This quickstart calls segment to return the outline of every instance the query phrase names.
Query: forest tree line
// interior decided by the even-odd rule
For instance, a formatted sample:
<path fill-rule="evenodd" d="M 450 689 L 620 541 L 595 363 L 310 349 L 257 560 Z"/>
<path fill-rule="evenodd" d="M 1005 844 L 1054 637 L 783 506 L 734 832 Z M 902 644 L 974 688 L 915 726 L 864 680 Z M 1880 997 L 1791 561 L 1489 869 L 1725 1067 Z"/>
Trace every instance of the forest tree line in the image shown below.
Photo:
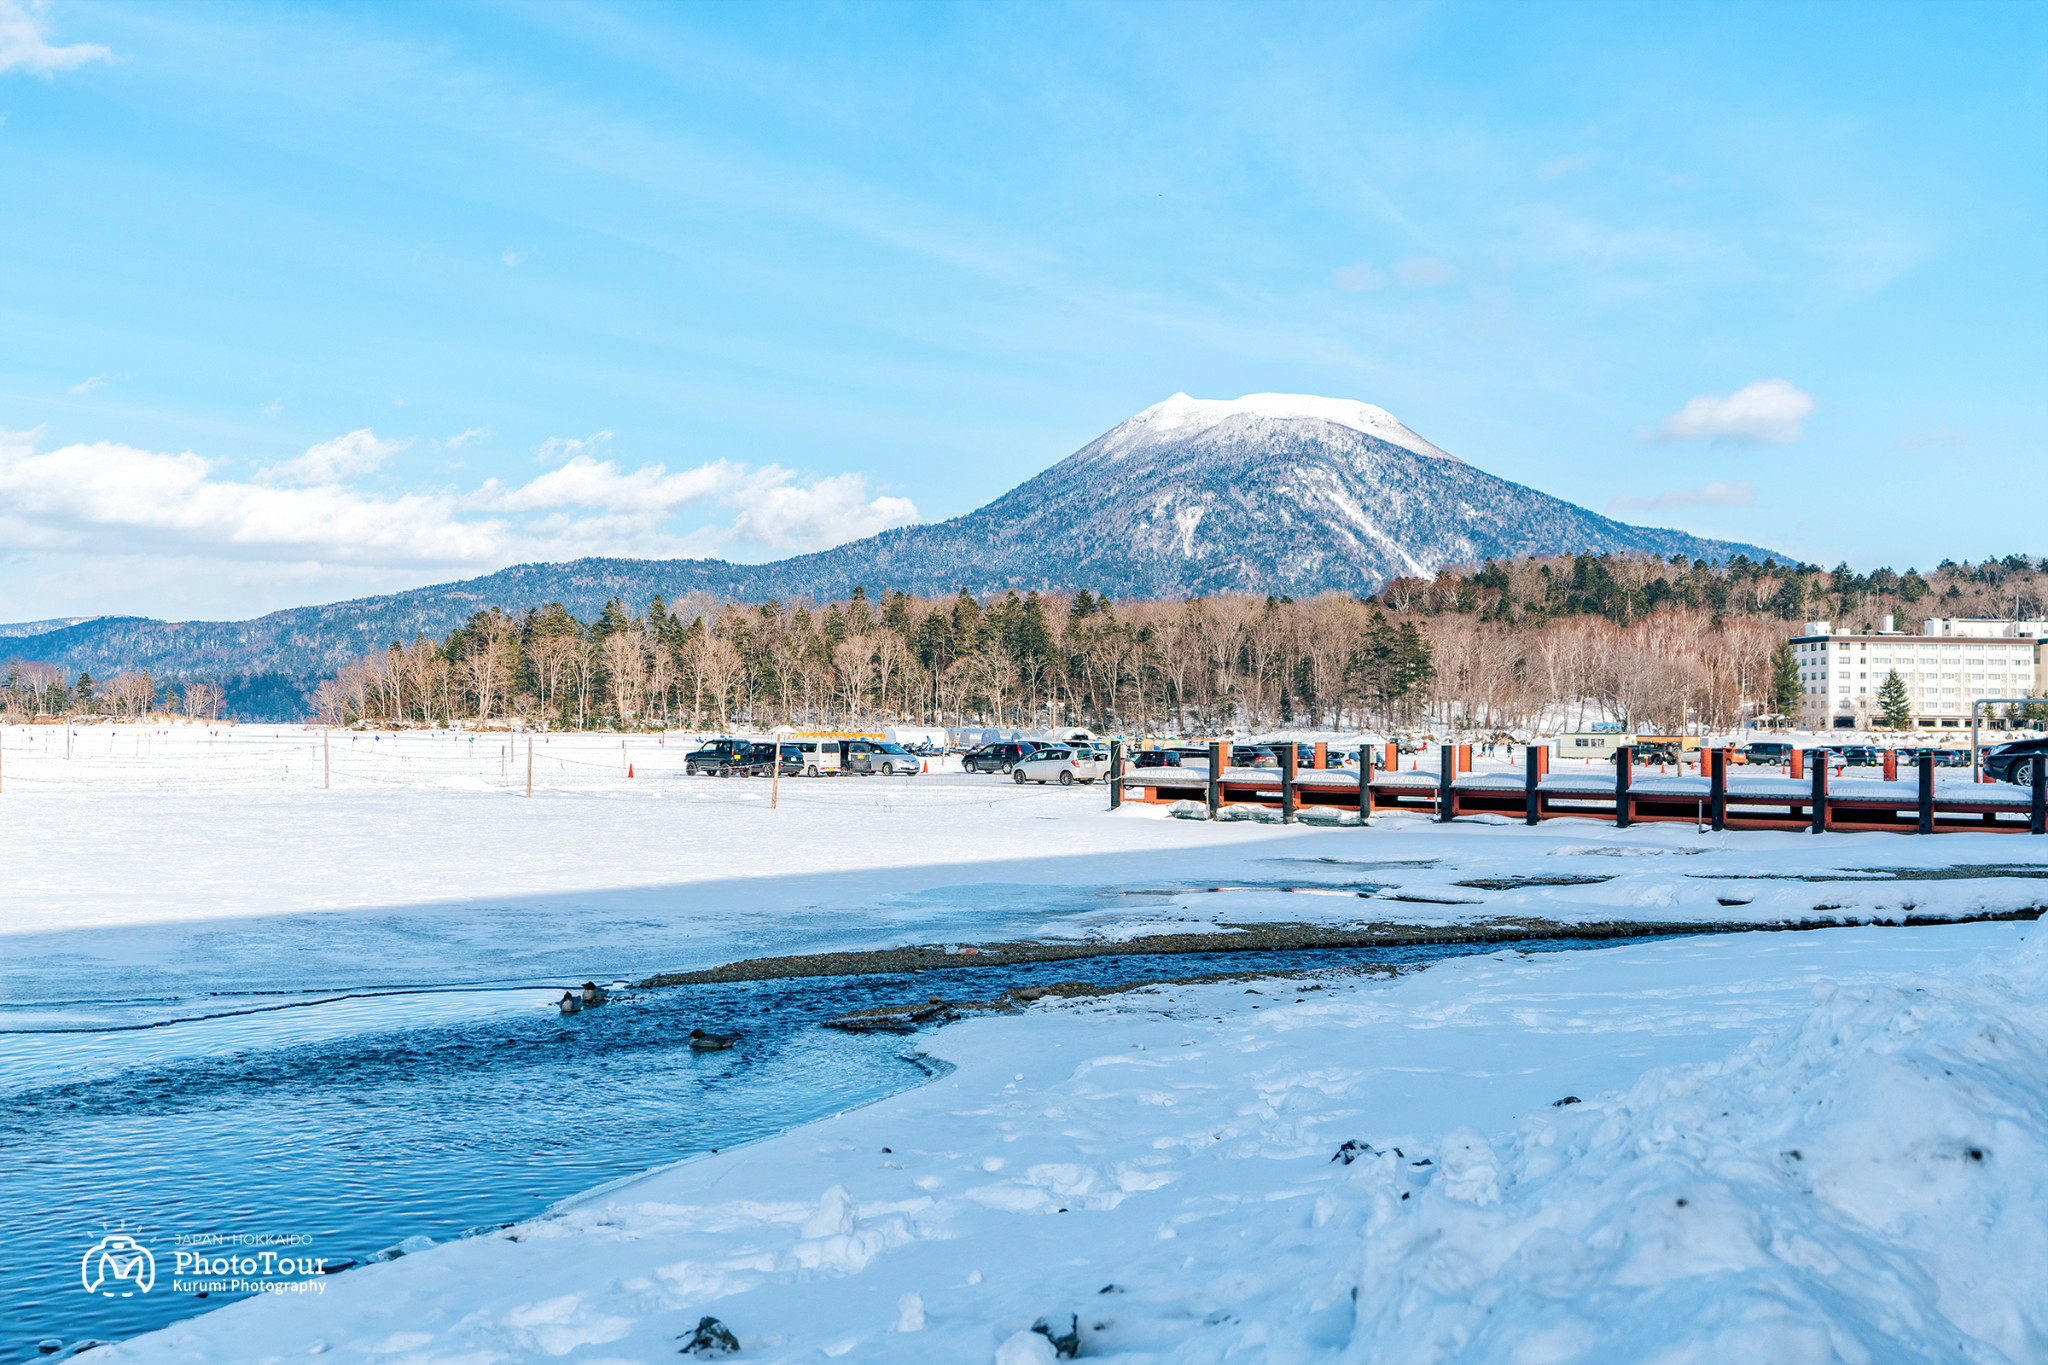
<path fill-rule="evenodd" d="M 1837 629 L 1874 629 L 1886 613 L 1911 632 L 1923 615 L 2041 616 L 2048 578 L 2026 557 L 1867 574 L 1737 559 L 1721 565 L 1641 556 L 1582 555 L 1514 560 L 1391 582 L 1371 597 L 1218 595 L 1181 601 L 1114 601 L 1087 591 L 937 599 L 887 592 L 830 602 L 611 601 L 589 622 L 555 604 L 517 614 L 484 610 L 440 640 L 420 637 L 348 663 L 309 691 L 309 712 L 322 723 L 513 723 L 554 728 L 863 728 L 886 722 L 1020 726 L 1081 722 L 1111 733 L 1205 733 L 1278 727 L 1390 730 L 1425 724 L 1489 734 L 1577 728 L 1602 715 L 1644 730 L 1733 726 L 1755 716 L 1790 710 L 1780 647 L 1808 619 L 1833 619 Z M 69 708 L 122 716 L 175 708 L 203 717 L 219 710 L 219 687 L 203 680 L 159 685 L 144 671 L 70 682 L 48 665 L 17 663 L 9 671 L 4 702 L 13 713 Z"/>

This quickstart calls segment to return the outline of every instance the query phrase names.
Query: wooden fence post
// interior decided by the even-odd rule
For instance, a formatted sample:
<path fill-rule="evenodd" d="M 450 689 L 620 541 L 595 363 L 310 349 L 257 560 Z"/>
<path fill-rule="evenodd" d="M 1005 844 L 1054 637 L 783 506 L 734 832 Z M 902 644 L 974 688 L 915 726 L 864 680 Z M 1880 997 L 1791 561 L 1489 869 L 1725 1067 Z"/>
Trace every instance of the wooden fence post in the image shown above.
<path fill-rule="evenodd" d="M 1225 746 L 1220 742 L 1211 742 L 1207 789 L 1208 819 L 1215 820 L 1219 816 L 1222 793 L 1221 773 L 1224 760 Z"/>
<path fill-rule="evenodd" d="M 1812 815 L 1811 832 L 1818 834 L 1827 832 L 1829 819 L 1827 803 L 1828 797 L 1828 765 L 1824 758 L 1813 765 L 1812 784 Z"/>
<path fill-rule="evenodd" d="M 1789 757 L 1789 776 L 1794 780 L 1804 777 L 1803 765 L 1804 751 L 1794 746 L 1791 751 Z"/>
<path fill-rule="evenodd" d="M 1897 749 L 1889 748 L 1884 751 L 1883 758 L 1883 780 L 1887 782 L 1897 781 Z"/>
<path fill-rule="evenodd" d="M 2048 754 L 2037 753 L 2029 763 L 2031 795 L 2029 832 L 2033 834 L 2048 833 Z"/>
<path fill-rule="evenodd" d="M 1299 757 L 1296 745 L 1291 741 L 1281 746 L 1281 803 L 1283 823 L 1293 823 L 1296 808 L 1296 765 Z"/>
<path fill-rule="evenodd" d="M 1540 787 L 1543 765 L 1542 755 L 1548 750 L 1533 742 L 1525 748 L 1525 823 L 1532 826 L 1539 823 L 1541 802 Z"/>
<path fill-rule="evenodd" d="M 1110 793 L 1109 806 L 1112 811 L 1118 809 L 1122 801 L 1122 787 L 1124 772 L 1124 761 L 1122 740 L 1114 740 L 1110 747 Z"/>
<path fill-rule="evenodd" d="M 1358 752 L 1359 776 L 1358 811 L 1362 823 L 1372 815 L 1371 777 L 1374 764 L 1375 752 L 1372 747 L 1362 745 Z"/>
<path fill-rule="evenodd" d="M 1727 778 L 1727 749 L 1719 747 L 1708 750 L 1709 768 L 1709 791 L 1711 810 L 1712 829 L 1717 832 L 1726 831 Z"/>
<path fill-rule="evenodd" d="M 1934 758 L 1932 754 L 1923 752 L 1919 757 L 1918 790 L 1918 818 L 1917 833 L 1924 834 L 1933 834 L 1933 822 Z"/>
<path fill-rule="evenodd" d="M 1313 767 L 1317 770 L 1326 770 L 1328 766 L 1328 745 L 1326 741 L 1318 741 L 1314 743 L 1313 760 Z"/>
<path fill-rule="evenodd" d="M 1627 828 L 1631 825 L 1630 796 L 1633 762 L 1633 746 L 1622 745 L 1615 750 L 1614 800 L 1615 806 L 1615 824 L 1617 828 Z"/>
<path fill-rule="evenodd" d="M 1438 821 L 1449 822 L 1454 818 L 1455 809 L 1456 745 L 1445 744 L 1440 747 L 1440 780 L 1438 792 Z"/>

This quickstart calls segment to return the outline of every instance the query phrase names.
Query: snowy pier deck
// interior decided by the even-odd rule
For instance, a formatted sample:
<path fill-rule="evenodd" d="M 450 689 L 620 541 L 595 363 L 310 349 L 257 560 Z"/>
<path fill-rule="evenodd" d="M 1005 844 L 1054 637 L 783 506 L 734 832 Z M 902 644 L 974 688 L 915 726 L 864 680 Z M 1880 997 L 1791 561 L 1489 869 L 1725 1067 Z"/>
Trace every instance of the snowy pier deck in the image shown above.
<path fill-rule="evenodd" d="M 1531 823 L 1554 818 L 1590 819 L 1621 826 L 1660 821 L 1711 824 L 1716 828 L 1925 833 L 1974 832 L 2043 833 L 2047 823 L 2041 791 L 1999 782 L 1800 778 L 1775 775 L 1737 775 L 1725 766 L 1718 784 L 1712 776 L 1647 775 L 1631 770 L 1458 772 L 1459 759 L 1447 755 L 1440 771 L 1375 770 L 1362 788 L 1357 769 L 1300 769 L 1293 775 L 1291 804 L 1284 774 L 1274 767 L 1226 767 L 1220 772 L 1213 803 L 1332 808 L 1371 812 L 1405 810 L 1445 820 L 1474 815 L 1515 816 Z M 1122 799 L 1158 803 L 1209 799 L 1210 770 L 1200 765 L 1129 770 L 1120 779 Z"/>

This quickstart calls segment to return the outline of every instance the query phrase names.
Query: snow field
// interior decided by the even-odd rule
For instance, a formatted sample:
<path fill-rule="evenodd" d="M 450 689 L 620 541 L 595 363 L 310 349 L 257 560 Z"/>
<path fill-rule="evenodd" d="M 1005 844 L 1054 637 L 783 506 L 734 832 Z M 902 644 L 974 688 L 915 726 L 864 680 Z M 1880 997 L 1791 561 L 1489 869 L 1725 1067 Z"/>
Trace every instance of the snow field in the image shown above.
<path fill-rule="evenodd" d="M 1128 805 L 1111 815 L 1102 787 L 1025 787 L 979 774 L 783 780 L 774 811 L 767 781 L 682 777 L 687 738 L 615 735 L 539 736 L 531 801 L 518 762 L 499 775 L 501 735 L 334 732 L 334 789 L 322 787 L 317 730 L 191 726 L 81 728 L 68 762 L 56 727 L 5 727 L 0 823 L 8 841 L 10 898 L 0 921 L 0 991 L 11 1027 L 35 1025 L 50 1002 L 490 982 L 613 979 L 788 953 L 1024 938 L 1129 938 L 1263 922 L 1439 924 L 1491 919 L 1760 922 L 2008 913 L 2040 904 L 2039 881 L 2012 875 L 1899 881 L 1867 870 L 2048 865 L 2048 841 L 2008 835 L 1699 834 L 1688 826 L 1470 820 L 1442 826 L 1411 815 L 1381 815 L 1369 829 L 1170 820 L 1165 807 Z M 1579 885 L 1504 884 L 1563 876 Z"/>
<path fill-rule="evenodd" d="M 1815 989 L 1816 1008 L 1722 1062 L 1653 1070 L 1624 1093 L 1553 1117 L 1537 1112 L 1499 1150 L 1470 1126 L 1447 1135 L 1436 1177 L 1421 1191 L 1401 1158 L 1384 1153 L 1360 1170 L 1372 1193 L 1359 1269 L 1354 1354 L 1414 1361 L 2033 1361 L 2048 1358 L 2048 1303 L 2039 1288 L 2048 1253 L 2048 1027 L 2048 938 L 2032 932 L 2025 947 L 1977 971 Z"/>
<path fill-rule="evenodd" d="M 649 1174 L 497 1236 L 464 1240 L 325 1280 L 323 1294 L 251 1300 L 111 1350 L 134 1360 L 618 1361 L 668 1359 L 703 1314 L 723 1318 L 756 1360 L 1033 1360 L 1050 1349 L 1029 1327 L 1074 1314 L 1087 1356 L 1135 1360 L 2030 1360 L 2048 1355 L 2033 1279 L 2047 1262 L 2041 1142 L 2048 964 L 2029 924 L 1701 937 L 1564 954 L 1462 958 L 1411 974 L 1169 987 L 973 1020 L 918 1040 L 955 1069 L 917 1090 L 753 1146 Z M 990 776 L 785 780 L 773 811 L 767 782 L 683 778 L 684 744 L 596 735 L 537 742 L 534 799 L 492 735 L 352 735 L 325 789 L 313 730 L 84 729 L 64 760 L 60 734 L 2 733 L 11 891 L 0 947 L 8 1027 L 183 1012 L 192 998 L 410 983 L 612 979 L 772 954 L 1030 937 L 1130 939 L 1256 923 L 1684 922 L 2003 913 L 2038 905 L 2046 842 L 2011 836 L 1704 834 L 1685 827 L 1382 818 L 1366 829 L 1174 821 L 1158 806 L 1108 812 L 1101 788 L 1018 787 Z"/>
<path fill-rule="evenodd" d="M 2031 927 L 2001 924 L 1699 938 L 1564 954 L 1462 958 L 1403 976 L 1173 986 L 963 1023 L 920 1041 L 956 1069 L 913 1091 L 753 1146 L 650 1174 L 514 1228 L 333 1277 L 321 1296 L 251 1300 L 106 1351 L 107 1360 L 645 1361 L 671 1358 L 702 1315 L 719 1317 L 754 1361 L 1043 1360 L 1031 1323 L 1076 1315 L 1083 1358 L 1190 1361 L 2032 1360 L 2048 1338 L 2036 1282 L 2048 1247 L 2042 1131 L 2048 956 Z M 1345 1140 L 1366 1145 L 1350 1165 L 1331 1160 Z"/>

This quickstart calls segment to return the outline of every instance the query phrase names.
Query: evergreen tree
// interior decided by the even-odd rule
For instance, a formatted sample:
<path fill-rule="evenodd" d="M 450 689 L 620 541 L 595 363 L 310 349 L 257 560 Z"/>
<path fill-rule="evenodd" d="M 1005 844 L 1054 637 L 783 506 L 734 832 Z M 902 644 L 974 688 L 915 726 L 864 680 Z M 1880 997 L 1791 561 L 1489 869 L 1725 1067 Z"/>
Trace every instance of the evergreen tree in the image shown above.
<path fill-rule="evenodd" d="M 943 609 L 934 609 L 920 622 L 910 638 L 912 648 L 924 668 L 934 673 L 943 672 L 958 656 L 953 644 L 951 620 Z"/>
<path fill-rule="evenodd" d="M 1772 606 L 1780 618 L 1788 621 L 1801 619 L 1805 608 L 1807 585 L 1802 577 L 1788 573 L 1781 582 L 1780 586 L 1772 601 Z"/>
<path fill-rule="evenodd" d="M 1895 730 L 1905 730 L 1912 727 L 1912 708 L 1906 685 L 1896 669 L 1890 671 L 1876 695 L 1883 723 L 1889 728 Z"/>
<path fill-rule="evenodd" d="M 1023 601 L 1013 619 L 1010 637 L 1007 642 L 1012 656 L 1021 663 L 1034 663 L 1048 667 L 1056 661 L 1057 651 L 1054 634 L 1043 602 L 1036 591 L 1032 591 Z"/>
<path fill-rule="evenodd" d="M 95 682 L 89 672 L 81 672 L 75 685 L 74 694 L 75 704 L 80 711 L 89 712 L 93 710 L 95 699 Z"/>
<path fill-rule="evenodd" d="M 1789 641 L 1779 643 L 1772 655 L 1771 666 L 1770 698 L 1773 710 L 1782 715 L 1792 715 L 1799 706 L 1804 687 L 1796 657 Z"/>
<path fill-rule="evenodd" d="M 914 623 L 910 613 L 910 600 L 904 592 L 897 591 L 889 596 L 882 617 L 882 624 L 907 640 L 914 629 Z"/>
<path fill-rule="evenodd" d="M 1416 691 L 1427 687 L 1434 678 L 1433 650 L 1427 638 L 1413 622 L 1402 622 L 1396 647 L 1396 663 L 1397 679 L 1403 696 L 1411 695 Z"/>
<path fill-rule="evenodd" d="M 984 614 L 977 601 L 962 588 L 951 610 L 951 646 L 958 657 L 977 653 L 984 644 Z"/>
<path fill-rule="evenodd" d="M 1361 691 L 1374 700 L 1389 723 L 1397 723 L 1403 702 L 1434 677 L 1432 650 L 1427 639 L 1413 622 L 1403 622 L 1397 629 L 1376 609 L 1366 629 L 1365 637 L 1351 660 L 1351 671 Z"/>

